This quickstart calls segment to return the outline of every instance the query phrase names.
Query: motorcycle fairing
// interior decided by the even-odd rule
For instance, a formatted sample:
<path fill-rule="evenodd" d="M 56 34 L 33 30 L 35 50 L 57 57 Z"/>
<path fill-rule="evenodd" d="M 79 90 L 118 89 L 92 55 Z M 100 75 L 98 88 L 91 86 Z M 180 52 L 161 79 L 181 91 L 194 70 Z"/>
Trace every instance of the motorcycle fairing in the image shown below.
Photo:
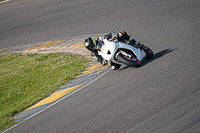
<path fill-rule="evenodd" d="M 102 45 L 100 49 L 102 50 L 98 51 L 98 54 L 102 56 L 105 60 L 110 61 L 112 60 L 112 56 L 113 58 L 116 51 L 116 47 L 117 49 L 116 44 L 115 42 L 110 42 L 106 39 L 104 39 L 104 45 Z"/>
<path fill-rule="evenodd" d="M 98 52 L 98 54 L 102 56 L 105 60 L 114 62 L 115 63 L 122 64 L 115 59 L 115 55 L 119 48 L 120 49 L 126 49 L 130 51 L 130 50 L 135 54 L 136 58 L 140 61 L 142 61 L 146 56 L 145 52 L 139 48 L 136 48 L 130 45 L 126 44 L 122 42 L 111 42 L 106 39 L 103 40 L 104 44 L 102 45 L 100 45 Z"/>
<path fill-rule="evenodd" d="M 118 48 L 121 49 L 119 48 L 124 49 L 131 50 L 135 55 L 139 61 L 144 60 L 142 59 L 146 57 L 146 56 L 145 52 L 139 48 L 134 47 L 130 45 L 126 44 L 122 42 L 119 42 L 119 44 Z"/>

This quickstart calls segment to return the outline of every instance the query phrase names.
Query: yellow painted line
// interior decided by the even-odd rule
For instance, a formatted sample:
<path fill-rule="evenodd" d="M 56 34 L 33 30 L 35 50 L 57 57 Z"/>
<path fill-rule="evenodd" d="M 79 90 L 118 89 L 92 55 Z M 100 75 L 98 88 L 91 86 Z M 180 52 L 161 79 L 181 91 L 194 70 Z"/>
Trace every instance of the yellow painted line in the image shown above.
<path fill-rule="evenodd" d="M 80 42 L 79 43 L 69 46 L 70 47 L 74 47 L 72 48 L 79 47 L 85 47 L 84 44 L 84 42 Z"/>
<path fill-rule="evenodd" d="M 65 38 L 64 40 L 60 40 L 48 41 L 44 43 L 31 47 L 25 50 L 22 51 L 25 51 L 38 50 L 43 48 L 52 46 L 63 42 L 67 40 Z"/>
<path fill-rule="evenodd" d="M 77 89 L 83 85 L 84 84 L 82 84 L 66 89 L 53 93 L 52 95 L 42 100 L 36 104 L 25 110 L 31 110 L 29 109 L 35 108 L 39 106 L 47 104 L 55 101 L 59 99 L 65 95 L 68 94 L 73 91 Z M 100 70 L 106 69 L 110 64 L 107 66 L 102 66 L 100 63 L 96 63 L 96 64 L 90 67 L 80 75 L 76 77 L 78 77 L 86 75 Z"/>
<path fill-rule="evenodd" d="M 84 84 L 81 84 L 70 88 L 59 91 L 54 93 L 50 96 L 42 100 L 36 104 L 25 110 L 31 110 L 29 109 L 35 108 L 39 106 L 47 104 L 55 101 L 59 99 L 65 95 L 68 94 L 73 91 L 77 89 L 83 85 Z M 97 71 L 105 69 L 111 64 L 108 64 L 108 66 L 103 66 L 99 63 L 96 63 L 96 64 L 90 67 L 80 75 L 76 77 L 78 77 L 83 76 Z"/>
<path fill-rule="evenodd" d="M 105 69 L 109 66 L 110 66 L 110 64 L 109 62 L 107 66 L 103 66 L 99 63 L 95 63 L 97 64 L 93 65 L 90 67 L 80 75 L 76 76 L 79 77 L 80 77 L 91 73 Z"/>
<path fill-rule="evenodd" d="M 84 45 L 84 41 L 82 42 L 80 42 L 76 44 L 69 46 L 74 48 L 79 47 L 86 47 Z M 98 37 L 92 37 L 96 40 Z"/>
<path fill-rule="evenodd" d="M 42 100 L 36 104 L 31 107 L 25 110 L 29 110 L 36 107 L 50 103 L 55 101 L 59 99 L 65 95 L 68 94 L 73 91 L 77 89 L 83 85 L 84 84 L 81 84 L 70 88 L 59 91 L 54 93 L 50 96 Z"/>
<path fill-rule="evenodd" d="M 5 48 L 7 49 L 0 50 L 0 52 L 6 51 L 7 50 L 11 48 Z"/>

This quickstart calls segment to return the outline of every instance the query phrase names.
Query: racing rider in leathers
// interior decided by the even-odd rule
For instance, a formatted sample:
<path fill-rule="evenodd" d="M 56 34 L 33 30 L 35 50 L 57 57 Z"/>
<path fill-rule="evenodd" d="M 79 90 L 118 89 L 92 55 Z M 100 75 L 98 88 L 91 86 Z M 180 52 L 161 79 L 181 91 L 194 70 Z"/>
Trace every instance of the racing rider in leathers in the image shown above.
<path fill-rule="evenodd" d="M 84 43 L 86 48 L 90 51 L 91 51 L 91 55 L 93 59 L 95 59 L 103 65 L 101 66 L 103 66 L 107 65 L 107 61 L 106 60 L 101 57 L 103 56 L 98 55 L 97 46 L 98 43 L 104 39 L 102 38 L 105 38 L 109 40 L 110 39 L 114 39 L 112 40 L 116 39 L 121 42 L 122 42 L 132 45 L 137 45 L 140 49 L 143 45 L 144 44 L 140 44 L 140 42 L 127 34 L 125 31 L 123 31 L 117 34 L 116 35 L 113 31 L 108 34 L 103 36 L 101 36 L 96 40 L 95 40 L 91 37 L 87 38 Z M 116 70 L 118 70 L 119 69 L 121 65 L 113 63 L 114 62 L 110 62 L 111 64 L 111 69 Z"/>

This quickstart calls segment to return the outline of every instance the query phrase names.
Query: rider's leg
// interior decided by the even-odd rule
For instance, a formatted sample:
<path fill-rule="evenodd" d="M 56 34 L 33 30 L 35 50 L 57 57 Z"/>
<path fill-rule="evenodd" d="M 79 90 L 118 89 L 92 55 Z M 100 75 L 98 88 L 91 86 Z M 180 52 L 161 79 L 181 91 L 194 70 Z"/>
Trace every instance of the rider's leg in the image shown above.
<path fill-rule="evenodd" d="M 123 31 L 118 34 L 119 40 L 125 40 L 129 42 L 130 42 L 131 45 L 136 45 L 140 48 L 144 47 L 143 46 L 143 44 L 142 44 L 137 40 L 130 36 L 124 31 Z"/>
<path fill-rule="evenodd" d="M 102 67 L 103 66 L 107 65 L 108 62 L 100 56 L 98 57 L 96 58 L 98 58 L 97 61 L 101 63 Z"/>
<path fill-rule="evenodd" d="M 95 52 L 91 52 L 91 54 L 92 58 L 96 60 L 101 63 L 102 67 L 103 66 L 107 65 L 108 62 L 104 59 L 103 60 L 102 56 L 99 55 L 94 53 Z"/>

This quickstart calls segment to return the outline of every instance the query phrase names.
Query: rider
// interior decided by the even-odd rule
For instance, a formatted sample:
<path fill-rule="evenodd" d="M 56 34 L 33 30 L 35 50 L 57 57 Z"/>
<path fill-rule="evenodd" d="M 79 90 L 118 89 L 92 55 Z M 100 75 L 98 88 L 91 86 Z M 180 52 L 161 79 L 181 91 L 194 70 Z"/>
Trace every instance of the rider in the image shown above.
<path fill-rule="evenodd" d="M 127 43 L 128 40 L 129 43 L 127 44 L 133 45 L 137 45 L 140 49 L 143 45 L 144 44 L 140 44 L 140 42 L 127 34 L 125 31 L 123 31 L 117 34 L 116 35 L 113 31 L 108 34 L 103 36 L 101 36 L 96 40 L 95 40 L 91 37 L 87 38 L 84 43 L 86 48 L 90 51 L 91 51 L 91 54 L 92 58 L 96 59 L 96 60 L 102 64 L 102 66 L 103 66 L 107 65 L 107 61 L 104 59 L 103 59 L 101 55 L 98 55 L 97 46 L 98 43 L 104 39 L 102 38 L 105 38 L 109 40 L 110 39 L 117 39 L 118 41 Z M 116 70 L 118 70 L 119 69 L 121 65 L 113 63 L 114 62 L 110 62 L 111 64 L 111 69 Z"/>

